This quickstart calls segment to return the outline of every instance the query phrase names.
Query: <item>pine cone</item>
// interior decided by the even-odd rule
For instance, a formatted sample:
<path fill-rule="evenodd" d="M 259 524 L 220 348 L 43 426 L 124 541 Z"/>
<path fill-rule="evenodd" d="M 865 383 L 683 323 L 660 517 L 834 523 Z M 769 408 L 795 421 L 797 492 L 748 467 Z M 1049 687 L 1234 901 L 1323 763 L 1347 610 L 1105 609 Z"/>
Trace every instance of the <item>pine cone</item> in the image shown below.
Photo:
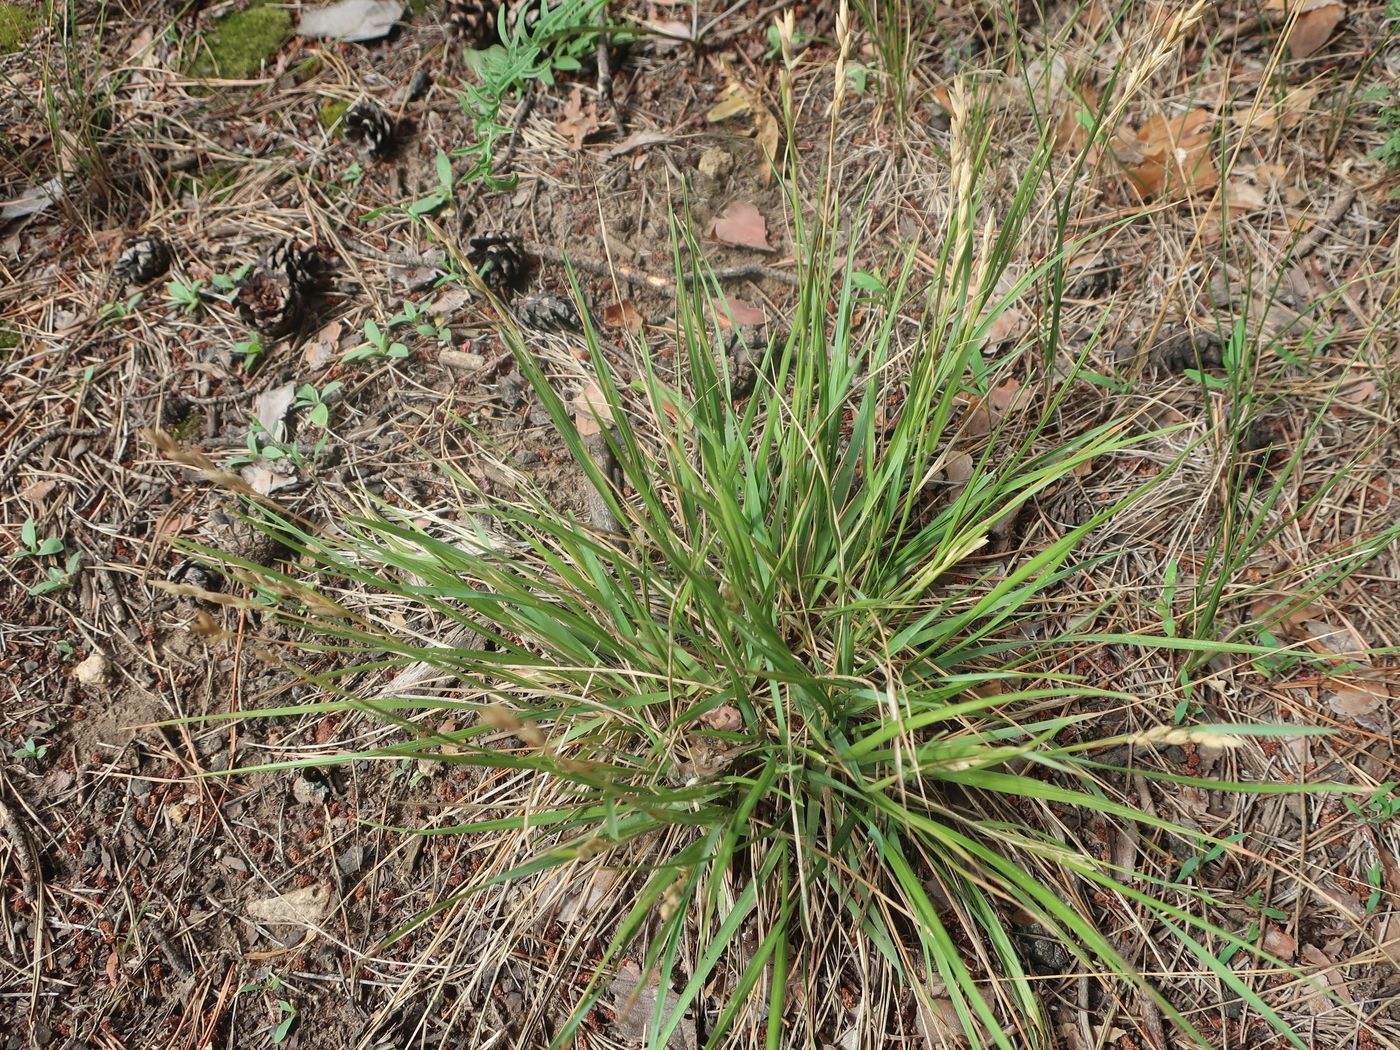
<path fill-rule="evenodd" d="M 165 273 L 171 264 L 172 254 L 168 244 L 158 235 L 143 235 L 128 242 L 118 258 L 113 270 L 114 278 L 128 285 L 144 285 Z"/>
<path fill-rule="evenodd" d="M 520 25 L 520 32 L 527 36 L 532 33 L 541 16 L 541 0 L 512 0 L 507 9 L 507 27 L 513 34 Z"/>
<path fill-rule="evenodd" d="M 493 291 L 501 295 L 520 290 L 530 274 L 531 262 L 519 239 L 500 231 L 488 231 L 480 236 L 471 238 L 469 260 L 477 269 L 484 283 Z"/>
<path fill-rule="evenodd" d="M 522 326 L 542 332 L 567 332 L 582 333 L 583 324 L 574 302 L 568 298 L 551 295 L 539 295 L 524 299 L 515 308 L 518 321 Z"/>
<path fill-rule="evenodd" d="M 308 301 L 315 289 L 318 266 L 315 250 L 298 248 L 289 240 L 280 243 L 270 252 L 264 264 L 247 279 L 239 290 L 236 302 L 238 311 L 244 322 L 270 339 L 281 338 L 298 330 L 305 319 Z"/>
<path fill-rule="evenodd" d="M 384 157 L 391 153 L 395 144 L 395 124 L 389 116 L 372 102 L 366 100 L 357 103 L 345 113 L 343 129 L 344 141 L 357 146 L 373 157 Z"/>
<path fill-rule="evenodd" d="M 1150 352 L 1149 361 L 1159 369 L 1173 373 L 1179 373 L 1189 369 L 1222 367 L 1224 346 L 1218 336 L 1208 332 L 1196 333 L 1182 330 L 1160 341 Z"/>
<path fill-rule="evenodd" d="M 499 42 L 498 13 L 501 7 L 501 0 L 446 0 L 445 9 L 449 32 L 462 39 L 471 49 L 483 49 Z"/>
<path fill-rule="evenodd" d="M 204 524 L 202 542 L 221 553 L 256 565 L 271 566 L 289 556 L 291 552 L 277 536 L 259 527 L 254 521 L 266 520 L 257 507 L 246 505 L 225 497 L 216 497 Z M 222 591 L 228 571 L 194 558 L 184 558 L 173 567 L 167 575 L 168 581 L 194 586 L 206 591 L 217 592 Z"/>

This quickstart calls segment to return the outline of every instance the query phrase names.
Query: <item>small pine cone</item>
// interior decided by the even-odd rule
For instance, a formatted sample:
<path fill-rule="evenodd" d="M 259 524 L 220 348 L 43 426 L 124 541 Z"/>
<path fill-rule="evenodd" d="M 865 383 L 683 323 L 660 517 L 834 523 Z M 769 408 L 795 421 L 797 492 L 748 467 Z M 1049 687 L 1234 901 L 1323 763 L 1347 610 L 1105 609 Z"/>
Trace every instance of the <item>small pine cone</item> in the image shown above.
<path fill-rule="evenodd" d="M 449 31 L 464 41 L 472 49 L 483 49 L 499 42 L 498 15 L 501 5 L 500 0 L 446 0 L 445 9 Z"/>
<path fill-rule="evenodd" d="M 541 17 L 541 7 L 540 0 L 513 0 L 507 10 L 507 27 L 514 34 L 519 26 L 520 33 L 527 36 L 531 33 Z"/>
<path fill-rule="evenodd" d="M 189 557 L 180 560 L 167 574 L 166 579 L 172 583 L 194 587 L 207 592 L 221 592 L 223 588 L 223 577 L 212 567 Z"/>
<path fill-rule="evenodd" d="M 1152 349 L 1149 355 L 1149 361 L 1162 371 L 1177 373 L 1196 368 L 1218 368 L 1223 366 L 1224 346 L 1219 338 L 1212 333 L 1204 332 L 1199 334 L 1183 330 L 1165 338 Z"/>
<path fill-rule="evenodd" d="M 368 101 L 362 101 L 357 103 L 344 114 L 343 137 L 346 142 L 357 146 L 373 157 L 385 157 L 393 151 L 395 139 L 395 126 L 393 120 L 373 103 Z"/>
<path fill-rule="evenodd" d="M 551 295 L 539 295 L 524 299 L 515 307 L 517 319 L 522 326 L 541 332 L 567 332 L 582 333 L 583 324 L 573 300 L 564 297 Z"/>
<path fill-rule="evenodd" d="M 531 262 L 519 239 L 500 231 L 489 231 L 480 236 L 471 238 L 470 243 L 469 261 L 475 266 L 484 283 L 494 292 L 501 294 L 520 290 L 530 274 Z"/>
<path fill-rule="evenodd" d="M 171 264 L 172 254 L 168 244 L 157 235 L 143 235 L 130 241 L 122 251 L 113 269 L 113 277 L 129 285 L 144 285 L 165 273 Z"/>
<path fill-rule="evenodd" d="M 292 239 L 286 239 L 279 242 L 268 253 L 265 264 L 267 270 L 285 272 L 289 279 L 300 287 L 302 292 L 308 292 L 314 289 L 320 273 L 321 263 L 320 257 L 314 249 L 297 247 Z"/>
<path fill-rule="evenodd" d="M 297 248 L 291 241 L 283 241 L 271 251 L 262 267 L 251 275 L 240 288 L 236 302 L 238 311 L 243 321 L 267 337 L 275 339 L 291 334 L 301 327 L 306 315 L 308 301 L 315 288 L 319 261 L 314 250 Z"/>

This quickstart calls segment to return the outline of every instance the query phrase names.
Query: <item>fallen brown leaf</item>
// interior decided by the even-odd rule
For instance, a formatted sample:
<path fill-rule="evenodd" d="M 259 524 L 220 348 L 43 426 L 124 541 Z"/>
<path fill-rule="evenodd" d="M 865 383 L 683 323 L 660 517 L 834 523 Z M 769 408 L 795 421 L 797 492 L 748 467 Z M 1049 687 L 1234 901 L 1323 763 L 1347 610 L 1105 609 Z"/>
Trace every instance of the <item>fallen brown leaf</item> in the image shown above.
<path fill-rule="evenodd" d="M 630 333 L 636 333 L 641 330 L 643 321 L 642 315 L 632 300 L 628 299 L 609 305 L 603 310 L 603 322 L 605 327 L 622 329 Z"/>
<path fill-rule="evenodd" d="M 1321 49 L 1328 41 L 1337 27 L 1345 17 L 1346 11 L 1342 3 L 1331 0 L 1327 2 L 1304 5 L 1304 10 L 1298 15 L 1288 39 L 1291 56 L 1296 59 L 1309 57 Z"/>
<path fill-rule="evenodd" d="M 763 324 L 766 320 L 766 314 L 762 309 L 751 306 L 734 297 L 726 296 L 728 312 L 719 314 L 718 319 L 720 326 L 726 328 L 730 327 L 730 315 L 736 325 L 742 326 Z"/>
<path fill-rule="evenodd" d="M 1115 148 L 1131 182 L 1144 198 L 1154 198 L 1168 191 L 1193 193 L 1209 189 L 1216 184 L 1218 175 L 1210 150 L 1213 116 L 1208 110 L 1198 109 L 1177 118 L 1154 115 L 1132 136 L 1122 135 Z"/>
<path fill-rule="evenodd" d="M 596 380 L 590 380 L 574 398 L 571 403 L 574 412 L 576 425 L 580 436 L 586 437 L 595 435 L 601 432 L 601 425 L 612 421 L 611 407 Z"/>
<path fill-rule="evenodd" d="M 766 222 L 756 206 L 748 202 L 736 201 L 730 204 L 712 226 L 712 235 L 722 243 L 768 252 L 773 250 L 767 239 Z"/>
<path fill-rule="evenodd" d="M 582 91 L 580 87 L 574 86 L 563 110 L 563 116 L 556 124 L 556 130 L 569 139 L 575 151 L 581 149 L 587 136 L 597 131 L 600 125 L 596 105 L 591 101 L 586 108 L 582 103 Z"/>

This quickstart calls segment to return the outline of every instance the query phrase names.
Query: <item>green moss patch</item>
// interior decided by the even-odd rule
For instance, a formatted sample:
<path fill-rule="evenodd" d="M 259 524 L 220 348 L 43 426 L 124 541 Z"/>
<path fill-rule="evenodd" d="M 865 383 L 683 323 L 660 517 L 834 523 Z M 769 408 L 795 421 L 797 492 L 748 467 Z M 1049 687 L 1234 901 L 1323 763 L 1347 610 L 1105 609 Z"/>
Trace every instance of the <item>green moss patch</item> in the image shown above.
<path fill-rule="evenodd" d="M 278 51 L 292 35 L 291 13 L 281 8 L 259 5 L 222 19 L 205 39 L 195 59 L 187 68 L 190 75 L 197 78 L 247 79 L 257 74 L 264 62 Z"/>
<path fill-rule="evenodd" d="M 0 3 L 0 54 L 16 53 L 39 22 L 38 10 L 13 4 Z"/>
<path fill-rule="evenodd" d="M 341 101 L 328 101 L 319 109 L 319 120 L 321 125 L 326 131 L 334 130 L 349 107 L 349 103 Z"/>
<path fill-rule="evenodd" d="M 17 333 L 6 329 L 0 328 L 0 351 L 7 351 L 18 347 L 20 343 L 20 338 Z"/>

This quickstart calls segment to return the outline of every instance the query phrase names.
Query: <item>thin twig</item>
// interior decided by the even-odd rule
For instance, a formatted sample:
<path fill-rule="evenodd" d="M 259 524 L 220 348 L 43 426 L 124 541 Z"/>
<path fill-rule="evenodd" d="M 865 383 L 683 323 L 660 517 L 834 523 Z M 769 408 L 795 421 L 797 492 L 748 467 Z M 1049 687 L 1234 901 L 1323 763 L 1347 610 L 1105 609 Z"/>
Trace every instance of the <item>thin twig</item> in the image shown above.
<path fill-rule="evenodd" d="M 20 448 L 12 457 L 9 467 L 10 472 L 22 465 L 29 455 L 46 442 L 64 437 L 97 437 L 107 432 L 98 428 L 82 428 L 70 426 L 57 426 L 37 436 Z"/>
<path fill-rule="evenodd" d="M 40 872 L 37 850 L 18 818 L 19 806 L 10 804 L 7 800 L 9 793 L 4 783 L 0 781 L 0 825 L 11 839 L 15 861 L 21 877 L 21 890 L 26 900 L 33 902 L 39 897 L 37 888 Z"/>
<path fill-rule="evenodd" d="M 613 92 L 613 77 L 610 56 L 610 36 L 605 32 L 599 34 L 596 48 L 597 86 L 598 95 L 607 105 L 619 135 L 626 135 L 626 127 L 622 112 Z M 606 25 L 609 21 L 608 6 L 604 4 L 601 11 L 602 22 Z"/>
<path fill-rule="evenodd" d="M 654 274 L 644 273 L 629 266 L 569 256 L 560 250 L 547 245 L 529 244 L 526 249 L 531 253 L 552 262 L 569 265 L 578 270 L 595 276 L 612 277 L 674 297 L 677 290 L 675 282 Z M 758 263 L 748 263 L 706 272 L 690 271 L 681 276 L 688 283 L 710 276 L 720 281 L 750 278 L 765 278 L 795 287 L 799 281 L 794 274 Z"/>
<path fill-rule="evenodd" d="M 1342 219 L 1353 203 L 1357 192 L 1355 188 L 1349 186 L 1343 189 L 1326 213 L 1310 230 L 1299 239 L 1292 253 L 1293 262 L 1306 257 L 1320 245 L 1323 240 L 1333 232 L 1331 228 Z"/>

